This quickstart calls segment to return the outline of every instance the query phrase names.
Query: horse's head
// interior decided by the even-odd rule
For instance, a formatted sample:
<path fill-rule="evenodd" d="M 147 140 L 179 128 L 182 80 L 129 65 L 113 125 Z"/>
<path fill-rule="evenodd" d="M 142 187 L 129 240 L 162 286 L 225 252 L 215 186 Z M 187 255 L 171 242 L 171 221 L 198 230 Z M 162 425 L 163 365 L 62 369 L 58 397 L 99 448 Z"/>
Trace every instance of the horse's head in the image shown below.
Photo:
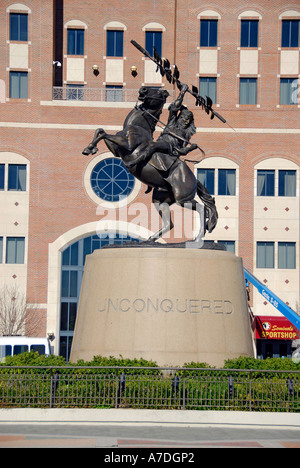
<path fill-rule="evenodd" d="M 160 111 L 165 103 L 169 95 L 168 91 L 157 88 L 145 87 L 141 87 L 139 91 L 139 93 L 138 100 L 142 102 L 143 102 L 143 107 L 148 110 L 156 110 Z"/>

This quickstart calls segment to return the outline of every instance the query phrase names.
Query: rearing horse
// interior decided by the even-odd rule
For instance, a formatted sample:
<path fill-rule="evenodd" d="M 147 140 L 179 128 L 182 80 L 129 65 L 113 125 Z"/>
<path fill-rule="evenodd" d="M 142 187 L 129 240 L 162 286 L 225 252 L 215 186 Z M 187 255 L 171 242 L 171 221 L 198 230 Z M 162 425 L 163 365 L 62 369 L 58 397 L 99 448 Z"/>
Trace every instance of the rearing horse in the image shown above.
<path fill-rule="evenodd" d="M 200 248 L 203 242 L 202 238 L 206 227 L 210 233 L 215 228 L 218 216 L 214 200 L 206 189 L 195 177 L 193 173 L 186 164 L 178 158 L 167 172 L 158 170 L 152 160 L 155 155 L 148 161 L 141 159 L 141 155 L 146 152 L 153 141 L 153 135 L 157 121 L 160 116 L 169 93 L 165 90 L 143 87 L 139 91 L 138 99 L 142 104 L 134 108 L 125 119 L 123 130 L 114 135 L 110 135 L 100 128 L 96 130 L 93 140 L 83 151 L 84 155 L 96 154 L 97 150 L 97 145 L 103 138 L 109 150 L 116 157 L 121 158 L 128 170 L 138 179 L 150 187 L 154 188 L 152 200 L 162 219 L 163 227 L 148 239 L 152 241 L 156 240 L 174 227 L 171 219 L 170 206 L 175 203 L 181 206 L 198 212 L 201 220 L 201 227 L 194 241 Z M 202 201 L 204 207 L 195 200 L 196 193 Z M 207 215 L 207 226 L 203 226 L 206 222 Z M 134 164 L 135 160 L 140 161 Z"/>

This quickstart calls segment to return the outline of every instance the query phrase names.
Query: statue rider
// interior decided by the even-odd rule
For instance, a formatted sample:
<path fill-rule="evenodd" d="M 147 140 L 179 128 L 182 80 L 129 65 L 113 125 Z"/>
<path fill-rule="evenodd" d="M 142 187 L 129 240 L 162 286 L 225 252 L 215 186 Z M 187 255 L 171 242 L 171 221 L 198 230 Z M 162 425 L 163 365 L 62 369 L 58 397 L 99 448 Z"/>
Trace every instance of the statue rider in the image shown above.
<path fill-rule="evenodd" d="M 135 160 L 128 164 L 129 168 L 143 161 L 147 162 L 160 171 L 168 171 L 174 163 L 180 156 L 185 155 L 199 147 L 195 144 L 189 144 L 189 141 L 196 132 L 193 113 L 186 108 L 182 103 L 186 92 L 187 92 L 188 86 L 183 84 L 180 93 L 176 100 L 169 105 L 169 115 L 168 122 L 164 130 L 156 142 L 151 143 L 146 150 L 141 153 Z"/>

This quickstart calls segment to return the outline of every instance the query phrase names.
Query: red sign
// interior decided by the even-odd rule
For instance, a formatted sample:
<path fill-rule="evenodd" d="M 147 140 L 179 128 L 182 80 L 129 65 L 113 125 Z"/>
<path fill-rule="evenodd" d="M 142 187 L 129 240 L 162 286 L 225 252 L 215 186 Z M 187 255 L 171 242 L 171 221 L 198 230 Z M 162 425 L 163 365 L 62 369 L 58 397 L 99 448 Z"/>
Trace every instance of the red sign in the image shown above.
<path fill-rule="evenodd" d="M 266 316 L 255 316 L 256 330 L 256 338 L 261 339 L 294 340 L 300 338 L 300 331 L 290 322 L 284 317 Z"/>

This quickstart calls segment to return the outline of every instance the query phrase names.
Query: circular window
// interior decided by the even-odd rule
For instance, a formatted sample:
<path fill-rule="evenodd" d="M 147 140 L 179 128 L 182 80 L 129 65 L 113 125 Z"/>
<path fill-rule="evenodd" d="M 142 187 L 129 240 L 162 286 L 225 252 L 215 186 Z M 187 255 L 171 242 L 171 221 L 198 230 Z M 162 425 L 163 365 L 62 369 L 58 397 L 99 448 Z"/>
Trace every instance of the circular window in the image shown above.
<path fill-rule="evenodd" d="M 134 177 L 131 175 L 125 167 L 122 161 L 114 158 L 107 158 L 100 161 L 92 170 L 90 179 L 92 188 L 95 194 L 100 198 L 107 201 L 117 202 L 131 194 L 134 187 L 135 181 Z"/>

